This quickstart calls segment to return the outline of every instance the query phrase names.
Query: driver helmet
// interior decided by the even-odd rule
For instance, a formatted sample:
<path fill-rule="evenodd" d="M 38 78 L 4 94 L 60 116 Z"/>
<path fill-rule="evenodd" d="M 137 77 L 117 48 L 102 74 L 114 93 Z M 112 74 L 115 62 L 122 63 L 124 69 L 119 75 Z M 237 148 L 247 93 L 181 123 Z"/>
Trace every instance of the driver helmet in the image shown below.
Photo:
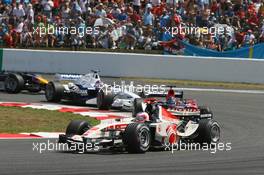
<path fill-rule="evenodd" d="M 103 87 L 103 83 L 99 80 L 98 79 L 95 83 L 95 87 L 98 88 L 102 88 Z"/>
<path fill-rule="evenodd" d="M 169 89 L 167 94 L 166 99 L 167 101 L 170 97 L 174 97 L 175 95 L 175 91 L 173 89 Z"/>
<path fill-rule="evenodd" d="M 176 101 L 174 97 L 169 97 L 167 100 L 168 107 L 171 108 L 175 108 L 176 106 Z"/>

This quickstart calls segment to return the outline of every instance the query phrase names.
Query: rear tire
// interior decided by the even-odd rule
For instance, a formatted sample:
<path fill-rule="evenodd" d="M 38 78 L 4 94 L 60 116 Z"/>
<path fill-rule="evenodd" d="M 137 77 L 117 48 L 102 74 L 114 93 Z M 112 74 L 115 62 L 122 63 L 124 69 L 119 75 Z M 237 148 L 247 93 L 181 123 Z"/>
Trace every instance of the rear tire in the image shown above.
<path fill-rule="evenodd" d="M 126 147 L 127 151 L 130 153 L 144 153 L 149 150 L 151 143 L 151 135 L 149 127 L 142 123 L 130 123 L 126 128 L 123 134 L 123 143 Z"/>
<path fill-rule="evenodd" d="M 45 96 L 48 102 L 60 102 L 62 98 L 64 90 L 64 88 L 60 83 L 54 82 L 49 82 L 46 86 L 45 92 Z"/>
<path fill-rule="evenodd" d="M 212 119 L 201 119 L 199 122 L 198 133 L 198 137 L 196 138 L 196 142 L 198 142 L 202 144 L 204 143 L 211 144 L 215 144 L 219 142 L 220 138 L 220 127 L 218 123 Z"/>
<path fill-rule="evenodd" d="M 6 78 L 4 83 L 5 89 L 6 92 L 11 93 L 18 93 L 24 88 L 25 82 L 22 76 L 18 74 L 12 73 L 13 74 L 8 74 Z"/>
<path fill-rule="evenodd" d="M 134 100 L 133 107 L 132 116 L 135 117 L 136 117 L 137 114 L 141 112 L 143 112 L 143 106 L 142 108 L 143 99 L 141 98 L 135 98 Z"/>
<path fill-rule="evenodd" d="M 66 134 L 67 136 L 72 135 L 81 135 L 85 133 L 85 132 L 91 128 L 90 124 L 88 122 L 79 120 L 75 120 L 71 121 L 67 127 L 66 132 Z"/>
<path fill-rule="evenodd" d="M 113 95 L 110 93 L 106 93 L 102 90 L 100 90 L 97 95 L 97 105 L 98 109 L 105 110 L 109 110 L 111 108 L 113 101 Z"/>

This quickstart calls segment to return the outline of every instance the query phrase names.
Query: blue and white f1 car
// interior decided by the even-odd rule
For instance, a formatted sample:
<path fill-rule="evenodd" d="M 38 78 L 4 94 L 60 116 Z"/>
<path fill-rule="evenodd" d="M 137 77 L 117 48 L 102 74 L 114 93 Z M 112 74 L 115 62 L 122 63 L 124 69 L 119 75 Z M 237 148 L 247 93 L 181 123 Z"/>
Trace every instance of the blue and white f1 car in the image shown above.
<path fill-rule="evenodd" d="M 96 98 L 97 100 L 97 107 L 100 109 L 108 109 L 112 107 L 116 108 L 120 108 L 126 110 L 132 110 L 133 106 L 133 102 L 135 98 L 141 98 L 138 94 L 126 91 L 117 90 L 110 86 L 103 83 L 100 78 L 98 71 L 93 71 L 84 75 L 57 74 L 55 77 L 55 81 L 48 82 L 46 89 L 45 94 L 47 101 L 52 102 L 59 102 L 62 100 L 66 100 L 75 101 L 79 103 L 81 102 L 85 102 L 88 100 Z M 59 81 L 63 80 L 70 81 L 69 83 L 63 84 Z"/>

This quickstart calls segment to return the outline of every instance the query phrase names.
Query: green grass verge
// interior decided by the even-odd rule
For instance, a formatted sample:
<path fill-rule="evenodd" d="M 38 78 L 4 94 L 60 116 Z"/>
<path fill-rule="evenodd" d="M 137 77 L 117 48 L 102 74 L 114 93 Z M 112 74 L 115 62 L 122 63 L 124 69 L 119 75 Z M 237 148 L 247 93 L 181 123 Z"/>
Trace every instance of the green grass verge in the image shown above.
<path fill-rule="evenodd" d="M 16 107 L 0 107 L 0 133 L 10 133 L 33 132 L 42 132 L 40 131 L 49 132 L 65 132 L 66 128 L 70 121 L 75 120 L 83 120 L 87 121 L 92 125 L 99 124 L 99 121 L 93 118 L 81 116 L 81 115 L 69 113 L 63 113 L 56 111 L 52 111 L 41 109 L 24 108 Z"/>

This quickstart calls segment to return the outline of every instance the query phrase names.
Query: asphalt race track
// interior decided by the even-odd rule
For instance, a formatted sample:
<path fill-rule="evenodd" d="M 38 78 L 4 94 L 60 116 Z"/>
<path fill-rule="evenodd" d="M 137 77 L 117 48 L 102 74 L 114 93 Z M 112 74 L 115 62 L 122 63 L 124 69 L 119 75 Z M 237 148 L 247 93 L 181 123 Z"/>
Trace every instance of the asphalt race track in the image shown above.
<path fill-rule="evenodd" d="M 33 152 L 33 143 L 47 142 L 47 139 L 27 140 L 0 140 L 0 175 L 11 174 L 21 174 L 25 175 L 38 174 L 48 175 L 49 174 L 115 174 L 179 174 L 211 174 L 215 175 L 220 174 L 236 174 L 241 175 L 264 174 L 264 103 L 264 94 L 251 94 L 204 92 L 189 92 L 185 92 L 185 97 L 194 98 L 198 100 L 200 104 L 204 104 L 210 106 L 214 112 L 216 120 L 220 123 L 222 131 L 221 142 L 226 143 L 230 142 L 232 149 L 228 151 L 217 151 L 211 154 L 212 150 L 206 151 L 193 151 L 195 150 L 175 151 L 172 155 L 172 151 L 161 151 L 149 152 L 145 154 L 138 154 L 116 153 L 109 152 L 78 154 L 69 152 L 47 151 L 41 154 L 35 150 Z M 0 91 L 0 101 L 44 102 L 46 98 L 42 95 L 30 95 L 26 93 L 15 95 L 6 94 Z M 57 140 L 49 140 L 54 142 Z"/>

